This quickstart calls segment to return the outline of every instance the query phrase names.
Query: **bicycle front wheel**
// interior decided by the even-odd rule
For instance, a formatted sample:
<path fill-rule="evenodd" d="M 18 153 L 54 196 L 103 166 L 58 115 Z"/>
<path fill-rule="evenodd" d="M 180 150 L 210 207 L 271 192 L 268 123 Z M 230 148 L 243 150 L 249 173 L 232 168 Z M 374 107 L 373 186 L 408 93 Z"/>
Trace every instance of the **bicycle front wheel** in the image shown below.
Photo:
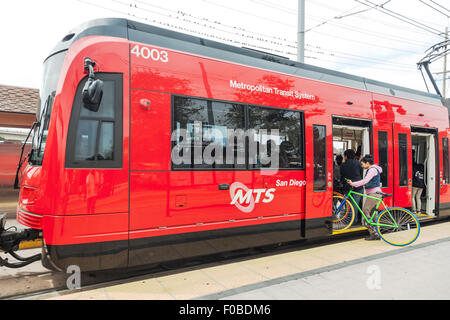
<path fill-rule="evenodd" d="M 388 208 L 379 214 L 376 224 L 377 224 L 376 230 L 380 237 L 382 239 L 389 244 L 396 246 L 406 246 L 414 242 L 418 237 L 420 233 L 420 225 L 417 219 L 410 211 L 403 208 Z"/>
<path fill-rule="evenodd" d="M 333 230 L 339 231 L 343 231 L 348 229 L 353 223 L 355 216 L 354 209 L 351 203 L 347 198 L 343 204 L 345 197 L 339 194 L 335 194 L 333 197 L 333 221 L 332 219 Z"/>

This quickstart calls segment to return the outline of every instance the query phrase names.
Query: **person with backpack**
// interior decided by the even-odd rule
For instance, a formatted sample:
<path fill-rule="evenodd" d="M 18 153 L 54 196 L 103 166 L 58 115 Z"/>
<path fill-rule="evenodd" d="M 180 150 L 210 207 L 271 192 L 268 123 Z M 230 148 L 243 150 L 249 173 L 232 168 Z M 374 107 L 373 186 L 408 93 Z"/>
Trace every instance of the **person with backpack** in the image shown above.
<path fill-rule="evenodd" d="M 383 172 L 382 168 L 374 164 L 373 155 L 367 155 L 361 159 L 361 165 L 363 169 L 367 170 L 365 177 L 362 180 L 354 182 L 350 180 L 346 180 L 348 184 L 355 188 L 365 187 L 365 194 L 371 197 L 381 199 L 383 196 L 377 193 L 381 191 L 381 173 Z M 364 213 L 369 219 L 373 213 L 373 211 L 378 203 L 377 199 L 366 198 L 364 203 L 363 210 Z M 374 226 L 367 225 L 369 236 L 364 239 L 369 240 L 378 240 L 381 238 L 376 234 L 376 230 Z M 376 222 L 376 216 L 375 219 Z"/>
<path fill-rule="evenodd" d="M 342 188 L 340 189 L 345 196 L 349 192 L 351 188 L 345 181 L 347 180 L 358 181 L 362 179 L 362 168 L 359 160 L 355 159 L 356 155 L 354 150 L 349 149 L 344 152 L 344 158 L 345 162 L 340 165 L 340 175 Z M 359 212 L 352 202 L 355 214 L 355 219 L 353 224 L 357 224 L 359 220 Z M 360 205 L 361 196 L 355 194 L 353 197 L 357 204 Z M 363 193 L 363 188 L 359 187 L 353 190 L 358 193 Z"/>

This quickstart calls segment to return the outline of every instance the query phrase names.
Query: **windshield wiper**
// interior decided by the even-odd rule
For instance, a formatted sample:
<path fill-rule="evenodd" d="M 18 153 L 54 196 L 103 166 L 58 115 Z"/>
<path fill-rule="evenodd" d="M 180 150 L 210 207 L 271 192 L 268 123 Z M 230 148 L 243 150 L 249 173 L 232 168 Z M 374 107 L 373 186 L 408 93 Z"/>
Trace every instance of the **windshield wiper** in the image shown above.
<path fill-rule="evenodd" d="M 19 173 L 22 166 L 25 161 L 25 159 L 23 159 L 23 155 L 25 148 L 27 142 L 32 133 L 35 128 L 40 126 L 40 122 L 36 121 L 35 121 L 32 126 L 23 144 L 22 143 L 21 154 L 19 160 L 18 167 L 16 173 L 14 187 L 14 189 L 19 189 Z M 30 158 L 32 152 L 32 150 L 29 155 Z"/>
<path fill-rule="evenodd" d="M 36 127 L 39 129 L 42 123 L 42 120 L 46 113 L 48 108 L 51 96 L 49 95 L 46 100 L 45 103 L 43 111 L 40 115 L 39 121 L 35 121 L 32 126 L 29 132 L 27 137 L 24 142 L 21 149 L 21 154 L 19 160 L 18 168 L 17 168 L 14 186 L 14 189 L 19 189 L 19 173 L 22 166 L 25 161 L 25 160 L 29 160 L 30 161 L 34 152 L 35 152 L 34 147 L 35 147 L 33 142 L 31 150 L 26 159 L 24 159 L 23 160 L 23 155 L 26 144 L 31 134 Z M 40 144 L 42 140 L 42 137 L 38 137 L 38 145 L 39 143 L 38 155 L 39 157 L 40 148 Z"/>
<path fill-rule="evenodd" d="M 45 127 L 49 125 L 48 121 L 49 115 L 46 113 L 48 113 L 48 109 L 51 104 L 51 101 L 55 92 L 51 92 L 53 93 L 51 94 L 47 97 L 44 109 L 41 115 L 40 122 L 40 124 L 43 124 L 42 130 L 40 130 L 40 133 L 38 139 L 38 144 L 37 157 L 41 156 L 40 155 Z"/>

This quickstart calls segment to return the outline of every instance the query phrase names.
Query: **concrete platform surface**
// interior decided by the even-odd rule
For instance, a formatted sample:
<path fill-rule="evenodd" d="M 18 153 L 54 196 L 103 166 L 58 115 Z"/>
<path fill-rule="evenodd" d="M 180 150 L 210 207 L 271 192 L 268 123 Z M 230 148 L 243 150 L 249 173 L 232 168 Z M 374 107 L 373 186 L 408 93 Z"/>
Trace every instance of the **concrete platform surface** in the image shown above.
<path fill-rule="evenodd" d="M 377 255 L 333 266 L 278 279 L 274 283 L 268 282 L 240 288 L 233 290 L 203 297 L 203 299 L 248 300 L 274 300 L 278 299 L 289 300 L 308 300 L 313 299 L 326 300 L 330 299 L 341 300 L 387 300 L 429 300 L 446 300 L 450 299 L 450 279 L 447 268 L 450 262 L 450 238 L 439 240 L 408 250 Z"/>
<path fill-rule="evenodd" d="M 366 241 L 362 239 L 327 244 L 316 247 L 293 250 L 245 260 L 183 271 L 167 275 L 147 275 L 124 282 L 94 287 L 88 287 L 68 292 L 55 293 L 38 297 L 40 299 L 66 299 L 70 300 L 109 299 L 287 299 L 450 299 L 450 278 L 447 271 L 450 260 L 450 221 L 423 227 L 419 239 L 412 245 L 402 248 L 391 246 L 382 241 Z"/>

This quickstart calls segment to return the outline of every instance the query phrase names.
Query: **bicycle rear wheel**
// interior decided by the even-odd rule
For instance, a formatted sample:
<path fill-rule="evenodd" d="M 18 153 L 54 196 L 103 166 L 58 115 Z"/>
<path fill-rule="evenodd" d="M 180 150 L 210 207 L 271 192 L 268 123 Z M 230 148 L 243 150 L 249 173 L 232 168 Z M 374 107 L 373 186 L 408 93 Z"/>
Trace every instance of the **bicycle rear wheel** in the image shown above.
<path fill-rule="evenodd" d="M 376 224 L 378 225 L 376 228 L 378 235 L 386 242 L 395 246 L 406 246 L 414 242 L 418 237 L 420 233 L 420 224 L 416 217 L 408 210 L 401 208 L 388 208 L 379 214 Z"/>
<path fill-rule="evenodd" d="M 333 230 L 339 231 L 343 231 L 348 229 L 353 223 L 355 216 L 354 209 L 351 203 L 348 199 L 343 203 L 345 196 L 338 194 L 333 195 L 333 221 L 332 219 Z"/>

